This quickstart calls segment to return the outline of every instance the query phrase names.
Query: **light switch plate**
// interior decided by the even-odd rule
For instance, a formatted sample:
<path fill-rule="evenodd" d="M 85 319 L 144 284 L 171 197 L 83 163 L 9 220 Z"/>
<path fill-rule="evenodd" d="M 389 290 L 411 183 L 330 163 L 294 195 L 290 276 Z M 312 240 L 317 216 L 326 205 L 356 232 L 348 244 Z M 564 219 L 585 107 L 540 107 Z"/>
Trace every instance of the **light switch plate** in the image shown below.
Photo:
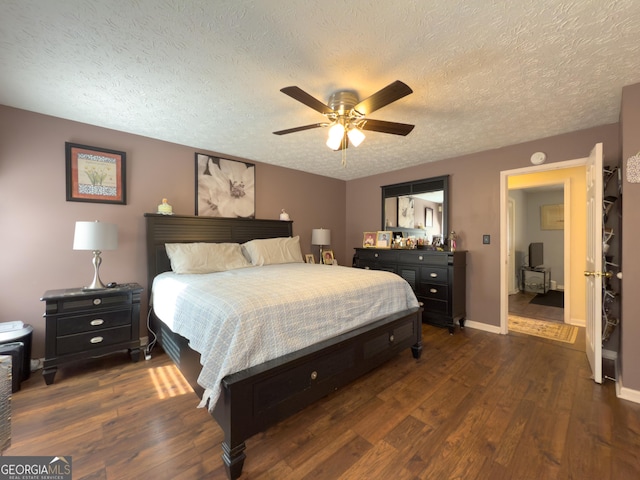
<path fill-rule="evenodd" d="M 490 235 L 486 234 L 482 236 L 484 237 L 483 238 L 482 243 L 485 244 L 490 244 Z"/>

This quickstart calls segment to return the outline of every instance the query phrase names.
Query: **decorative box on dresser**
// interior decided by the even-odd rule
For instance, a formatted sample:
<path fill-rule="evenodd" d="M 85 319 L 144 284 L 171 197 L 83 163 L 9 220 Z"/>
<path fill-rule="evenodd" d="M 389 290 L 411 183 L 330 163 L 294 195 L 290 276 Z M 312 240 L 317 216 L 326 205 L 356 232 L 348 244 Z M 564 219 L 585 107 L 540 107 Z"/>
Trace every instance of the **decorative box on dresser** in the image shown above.
<path fill-rule="evenodd" d="M 90 358 L 124 350 L 129 350 L 132 361 L 137 362 L 140 356 L 140 299 L 143 288 L 138 284 L 132 283 L 119 285 L 113 288 L 94 290 L 85 290 L 78 288 L 51 290 L 46 291 L 40 300 L 46 301 L 45 320 L 46 324 L 45 343 L 45 356 L 43 368 L 43 374 L 46 384 L 52 384 L 59 365 L 66 363 L 81 361 Z"/>
<path fill-rule="evenodd" d="M 417 299 L 424 305 L 423 321 L 441 327 L 447 327 L 450 333 L 454 332 L 456 320 L 463 329 L 466 312 L 466 251 L 451 252 L 422 249 L 397 249 L 355 248 L 354 266 L 359 268 L 383 270 L 393 272 L 399 275 L 409 283 L 416 294 Z"/>

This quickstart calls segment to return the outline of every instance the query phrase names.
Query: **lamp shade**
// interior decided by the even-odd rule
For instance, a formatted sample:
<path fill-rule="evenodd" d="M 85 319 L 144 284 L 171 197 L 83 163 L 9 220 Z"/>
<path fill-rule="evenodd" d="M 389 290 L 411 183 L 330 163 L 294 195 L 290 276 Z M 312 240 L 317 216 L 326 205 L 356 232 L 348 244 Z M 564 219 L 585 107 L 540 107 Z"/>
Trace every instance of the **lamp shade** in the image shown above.
<path fill-rule="evenodd" d="M 117 249 L 118 243 L 118 233 L 116 224 L 97 222 L 77 221 L 75 227 L 73 250 L 90 250 L 94 251 L 111 250 Z"/>
<path fill-rule="evenodd" d="M 312 239 L 311 243 L 314 245 L 319 245 L 323 246 L 326 245 L 330 245 L 331 241 L 331 233 L 329 229 L 312 229 Z"/>
<path fill-rule="evenodd" d="M 349 140 L 354 147 L 358 147 L 362 142 L 365 138 L 365 136 L 363 132 L 359 129 L 354 127 L 354 128 L 349 129 L 347 134 L 349 139 Z"/>

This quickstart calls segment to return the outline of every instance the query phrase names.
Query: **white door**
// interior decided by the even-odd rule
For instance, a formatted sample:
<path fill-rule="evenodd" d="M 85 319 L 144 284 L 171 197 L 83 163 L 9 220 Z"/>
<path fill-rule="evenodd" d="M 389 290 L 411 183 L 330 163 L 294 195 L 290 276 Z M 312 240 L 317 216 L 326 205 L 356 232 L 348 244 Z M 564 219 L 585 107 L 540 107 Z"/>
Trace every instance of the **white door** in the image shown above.
<path fill-rule="evenodd" d="M 587 197 L 587 252 L 585 276 L 586 283 L 586 353 L 592 370 L 594 382 L 602 383 L 602 286 L 603 254 L 602 250 L 603 204 L 602 143 L 595 145 L 589 156 L 586 167 Z"/>

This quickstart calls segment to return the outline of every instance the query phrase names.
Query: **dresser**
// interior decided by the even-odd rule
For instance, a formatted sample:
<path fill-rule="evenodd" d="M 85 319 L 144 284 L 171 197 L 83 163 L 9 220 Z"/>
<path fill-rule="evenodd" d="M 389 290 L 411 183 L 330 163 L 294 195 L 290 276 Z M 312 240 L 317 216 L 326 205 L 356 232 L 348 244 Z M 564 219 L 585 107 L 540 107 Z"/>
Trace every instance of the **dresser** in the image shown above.
<path fill-rule="evenodd" d="M 456 320 L 463 329 L 466 312 L 466 251 L 449 252 L 430 250 L 355 248 L 354 266 L 358 268 L 384 270 L 396 273 L 406 280 L 411 286 L 415 293 L 418 300 L 424 305 L 423 318 L 424 322 L 438 326 L 448 328 L 450 333 L 454 332 Z"/>
<path fill-rule="evenodd" d="M 133 362 L 138 361 L 140 356 L 140 299 L 143 288 L 135 283 L 105 289 L 95 290 L 85 290 L 78 288 L 51 290 L 46 291 L 41 299 L 46 304 L 44 317 L 46 325 L 45 342 L 45 357 L 43 367 L 43 374 L 46 384 L 52 384 L 59 365 L 74 362 L 123 350 L 128 350 Z"/>

